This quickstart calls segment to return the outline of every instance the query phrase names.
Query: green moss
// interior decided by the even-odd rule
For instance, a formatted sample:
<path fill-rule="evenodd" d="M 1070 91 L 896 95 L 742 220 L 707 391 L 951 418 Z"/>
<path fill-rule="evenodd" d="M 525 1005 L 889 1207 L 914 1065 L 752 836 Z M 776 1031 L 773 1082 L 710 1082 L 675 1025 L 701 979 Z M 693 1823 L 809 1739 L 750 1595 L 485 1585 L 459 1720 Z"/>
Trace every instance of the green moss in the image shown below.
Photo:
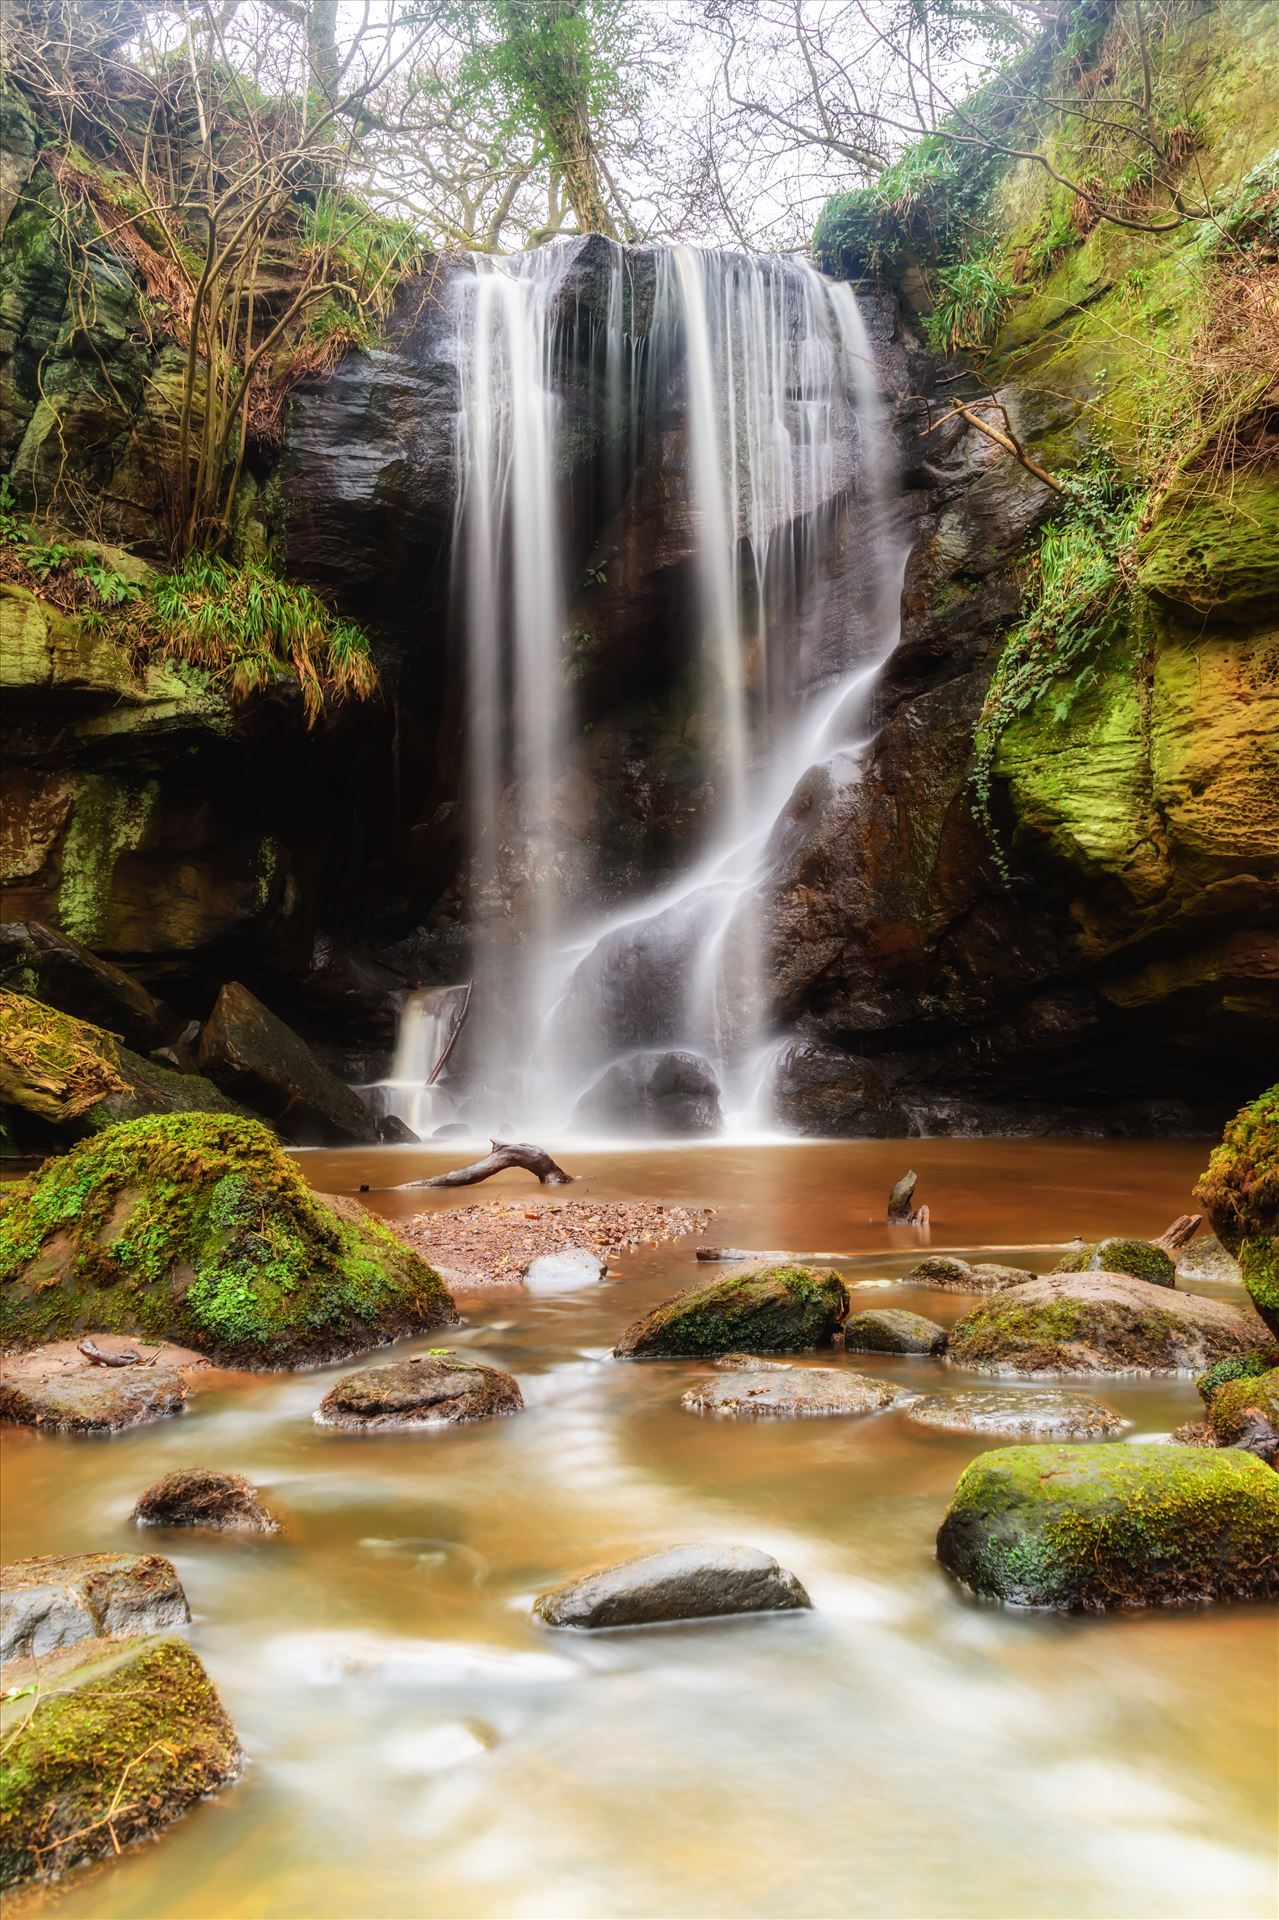
<path fill-rule="evenodd" d="M 964 1471 L 937 1539 L 942 1563 L 975 1591 L 1017 1604 L 1092 1611 L 1114 1606 L 1193 1603 L 1205 1599 L 1251 1598 L 1279 1591 L 1279 1479 L 1259 1462 L 1232 1452 L 1205 1452 L 1170 1444 L 1149 1446 L 1033 1446 L 1008 1448 L 982 1455 Z"/>
<path fill-rule="evenodd" d="M 1279 1335 L 1279 1088 L 1276 1084 L 1239 1112 L 1226 1128 L 1221 1145 L 1215 1149 L 1195 1190 L 1222 1245 L 1238 1256 L 1243 1279 L 1258 1312 L 1272 1332 Z"/>
<path fill-rule="evenodd" d="M 1120 1237 L 1086 1245 L 1070 1252 L 1057 1263 L 1054 1272 L 1106 1271 L 1126 1274 L 1159 1286 L 1172 1287 L 1175 1283 L 1175 1266 L 1170 1257 L 1159 1247 L 1141 1240 Z"/>
<path fill-rule="evenodd" d="M 1196 1389 L 1206 1404 L 1224 1386 L 1232 1382 L 1252 1379 L 1268 1372 L 1274 1364 L 1273 1354 L 1254 1352 L 1240 1355 L 1229 1356 L 1217 1362 L 1195 1381 Z"/>
<path fill-rule="evenodd" d="M 1228 487 L 1221 487 L 1213 473 L 1186 474 L 1164 495 L 1154 522 L 1137 549 L 1138 579 L 1141 587 L 1187 618 L 1205 617 L 1220 620 L 1247 620 L 1279 605 L 1279 471 L 1259 467 L 1236 474 Z"/>
<path fill-rule="evenodd" d="M 1019 1288 L 990 1297 L 959 1322 L 951 1333 L 948 1356 L 957 1365 L 983 1370 L 1033 1375 L 1103 1371 L 1179 1371 L 1189 1342 L 1196 1339 L 1229 1352 L 1231 1335 L 1211 1327 L 1195 1328 L 1178 1315 L 1155 1306 L 1100 1299 L 1060 1297 L 1032 1302 L 1018 1300 Z"/>
<path fill-rule="evenodd" d="M 728 1277 L 665 1301 L 626 1332 L 615 1351 L 625 1357 L 667 1357 L 679 1355 L 713 1355 L 737 1351 L 757 1353 L 811 1350 L 829 1344 L 847 1315 L 849 1295 L 837 1272 L 796 1266 L 780 1266 Z"/>
<path fill-rule="evenodd" d="M 4 1708 L 5 1765 L 0 1790 L 0 1884 L 11 1885 L 36 1873 L 55 1873 L 145 1836 L 172 1821 L 195 1800 L 231 1780 L 240 1769 L 241 1755 L 235 1733 L 197 1657 L 178 1639 L 132 1640 L 104 1655 L 99 1650 L 43 1665 L 38 1698 L 18 1697 Z"/>
<path fill-rule="evenodd" d="M 127 1121 L 87 1140 L 19 1185 L 0 1221 L 0 1337 L 22 1346 L 95 1328 L 183 1342 L 230 1363 L 273 1366 L 358 1352 L 403 1332 L 425 1329 L 452 1318 L 452 1303 L 437 1274 L 362 1208 L 338 1211 L 315 1196 L 264 1125 L 205 1113 Z"/>
<path fill-rule="evenodd" d="M 1279 1367 L 1273 1367 L 1261 1374 L 1237 1379 L 1221 1385 L 1208 1402 L 1208 1418 L 1218 1445 L 1224 1447 L 1232 1446 L 1243 1434 L 1250 1414 L 1257 1410 L 1279 1430 Z"/>

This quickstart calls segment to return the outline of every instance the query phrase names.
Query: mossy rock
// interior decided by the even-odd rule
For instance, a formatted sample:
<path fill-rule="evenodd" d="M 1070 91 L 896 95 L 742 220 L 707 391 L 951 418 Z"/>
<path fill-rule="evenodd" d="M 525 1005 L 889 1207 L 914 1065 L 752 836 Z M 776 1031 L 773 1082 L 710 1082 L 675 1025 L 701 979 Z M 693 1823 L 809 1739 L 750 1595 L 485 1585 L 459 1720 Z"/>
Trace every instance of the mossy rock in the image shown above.
<path fill-rule="evenodd" d="M 1231 1382 L 1255 1378 L 1270 1371 L 1275 1362 L 1275 1355 L 1258 1351 L 1226 1358 L 1216 1363 L 1195 1381 L 1196 1389 L 1206 1404 L 1220 1389 Z"/>
<path fill-rule="evenodd" d="M 814 1350 L 831 1344 L 848 1312 L 848 1292 L 838 1272 L 801 1266 L 779 1265 L 725 1278 L 666 1300 L 626 1331 L 615 1350 L 619 1357 L 649 1358 L 724 1354 L 741 1351 L 761 1353 Z"/>
<path fill-rule="evenodd" d="M 244 1760 L 234 1730 L 199 1659 L 181 1640 L 138 1638 L 115 1646 L 95 1640 L 40 1665 L 40 1693 L 33 1699 L 24 1693 L 0 1706 L 6 1762 L 0 1787 L 0 1885 L 12 1886 L 39 1873 L 58 1873 L 147 1837 L 176 1820 L 195 1802 L 235 1779 Z"/>
<path fill-rule="evenodd" d="M 1267 1453 L 1274 1454 L 1273 1436 L 1279 1429 L 1279 1367 L 1273 1367 L 1261 1375 L 1241 1377 L 1222 1386 L 1213 1394 L 1208 1404 L 1208 1417 L 1217 1445 L 1230 1448 L 1244 1440 L 1250 1430 L 1262 1425 L 1269 1427 L 1272 1438 L 1267 1445 Z"/>
<path fill-rule="evenodd" d="M 426 1355 L 362 1369 L 342 1379 L 327 1394 L 313 1417 L 318 1425 L 364 1431 L 403 1430 L 470 1423 L 521 1411 L 524 1404 L 516 1378 L 503 1370 L 451 1354 L 447 1356 Z"/>
<path fill-rule="evenodd" d="M 1215 1149 L 1195 1191 L 1223 1245 L 1238 1257 L 1244 1281 L 1255 1307 L 1272 1333 L 1279 1335 L 1279 1088 L 1276 1084 L 1238 1112 L 1226 1128 L 1221 1145 Z"/>
<path fill-rule="evenodd" d="M 356 1202 L 316 1195 L 267 1129 L 256 1121 L 207 1113 L 126 1121 L 77 1146 L 13 1187 L 0 1218 L 0 1341 L 24 1347 L 94 1329 L 190 1346 L 226 1364 L 271 1368 L 337 1359 L 454 1320 L 453 1303 L 439 1275 Z"/>
<path fill-rule="evenodd" d="M 1172 1288 L 1175 1283 L 1175 1264 L 1166 1252 L 1149 1242 L 1128 1238 L 1110 1238 L 1073 1249 L 1058 1262 L 1054 1270 L 1059 1273 L 1106 1272 L 1126 1274 L 1159 1286 Z"/>
<path fill-rule="evenodd" d="M 847 1318 L 844 1328 L 844 1344 L 847 1351 L 879 1352 L 906 1355 L 928 1355 L 940 1353 L 946 1346 L 948 1336 L 944 1327 L 925 1317 L 903 1309 L 872 1309 Z"/>
<path fill-rule="evenodd" d="M 1259 1462 L 1233 1451 L 1217 1452 L 1166 1444 L 1014 1447 L 980 1455 L 963 1473 L 937 1538 L 941 1564 L 975 1592 L 1013 1604 L 1077 1611 L 1259 1598 L 1279 1592 L 1279 1478 Z"/>
<path fill-rule="evenodd" d="M 1225 486 L 1213 474 L 1195 473 L 1182 476 L 1164 495 L 1157 514 L 1138 551 L 1138 583 L 1184 618 L 1247 621 L 1279 605 L 1279 472 L 1264 466 L 1236 473 Z"/>
<path fill-rule="evenodd" d="M 1247 1308 L 1163 1287 L 1124 1274 L 1090 1273 L 1048 1275 L 982 1302 L 953 1328 L 947 1356 L 956 1366 L 1019 1377 L 1104 1373 L 1200 1373 L 1220 1359 L 1254 1351 L 1266 1346 L 1265 1328 Z"/>

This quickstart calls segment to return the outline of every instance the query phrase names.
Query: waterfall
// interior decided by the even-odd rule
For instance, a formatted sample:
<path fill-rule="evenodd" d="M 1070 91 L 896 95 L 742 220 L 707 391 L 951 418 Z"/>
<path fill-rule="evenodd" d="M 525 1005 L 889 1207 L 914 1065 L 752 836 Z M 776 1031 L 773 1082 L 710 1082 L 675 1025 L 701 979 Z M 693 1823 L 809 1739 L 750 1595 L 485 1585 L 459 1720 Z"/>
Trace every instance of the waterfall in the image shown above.
<path fill-rule="evenodd" d="M 604 293 L 584 313 L 569 270 L 592 239 L 457 273 L 453 301 L 461 385 L 456 583 L 468 661 L 469 901 L 474 959 L 473 1007 L 449 1084 L 456 1110 L 479 1129 L 550 1138 L 569 1129 L 768 1127 L 768 1064 L 778 1045 L 766 988 L 766 878 L 769 835 L 797 782 L 814 762 L 865 747 L 870 689 L 895 640 L 902 555 L 892 512 L 891 468 L 872 352 L 854 293 L 800 262 L 678 247 L 651 252 L 609 246 Z M 588 550 L 570 476 L 586 422 L 603 440 L 587 484 L 627 502 L 675 430 L 680 437 L 679 487 L 664 509 L 687 551 L 689 644 L 708 797 L 701 835 L 676 880 L 601 914 L 610 876 L 596 870 L 572 800 L 585 769 L 569 634 L 570 578 Z M 652 299 L 638 299 L 634 278 L 648 262 Z"/>

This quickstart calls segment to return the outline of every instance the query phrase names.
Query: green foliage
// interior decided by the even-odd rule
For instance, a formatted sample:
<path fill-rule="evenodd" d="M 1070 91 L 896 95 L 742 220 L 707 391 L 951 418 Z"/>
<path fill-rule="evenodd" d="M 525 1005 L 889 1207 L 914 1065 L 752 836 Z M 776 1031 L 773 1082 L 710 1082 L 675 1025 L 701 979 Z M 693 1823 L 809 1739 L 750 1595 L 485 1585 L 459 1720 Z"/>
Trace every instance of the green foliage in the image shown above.
<path fill-rule="evenodd" d="M 1000 869 L 1007 878 L 1007 866 L 992 827 L 990 804 L 994 760 L 1001 736 L 1013 719 L 1033 708 L 1053 691 L 1053 721 L 1064 722 L 1077 695 L 1096 678 L 1095 657 L 1116 633 L 1128 613 L 1133 552 L 1146 497 L 1124 479 L 1112 461 L 1100 457 L 1092 466 L 1063 480 L 1063 508 L 1041 531 L 1023 601 L 1021 618 L 1008 635 L 991 681 L 974 737 L 973 813 L 990 831 Z"/>
<path fill-rule="evenodd" d="M 1004 164 L 1002 158 L 980 147 L 954 145 L 942 135 L 928 135 L 905 151 L 871 187 L 832 197 L 822 209 L 812 239 L 813 252 L 822 270 L 852 278 L 891 272 L 911 252 L 944 264 L 960 261 L 979 226 L 992 187 Z"/>
<path fill-rule="evenodd" d="M 1227 1249 L 1237 1253 L 1245 1239 L 1279 1233 L 1279 1083 L 1240 1110 L 1226 1128 L 1220 1145 L 1212 1152 L 1207 1169 L 1195 1189 L 1196 1197 L 1207 1211 L 1211 1225 Z"/>
<path fill-rule="evenodd" d="M 940 290 L 932 313 L 925 319 L 924 328 L 928 345 L 936 352 L 979 351 L 990 345 L 999 329 L 1009 303 L 1019 289 L 1002 278 L 997 258 L 992 255 L 964 261 L 939 271 Z"/>
<path fill-rule="evenodd" d="M 133 630 L 134 642 L 144 653 L 152 647 L 225 680 L 233 697 L 242 698 L 292 674 L 301 689 L 309 723 L 322 713 L 326 699 L 367 698 L 377 689 L 377 674 L 367 635 L 357 624 L 335 615 L 311 588 L 283 580 L 256 560 L 237 567 L 196 552 L 174 572 L 157 577 Z"/>
<path fill-rule="evenodd" d="M 1196 249 L 1211 256 L 1243 258 L 1261 265 L 1279 265 L 1279 151 L 1278 147 L 1254 167 L 1230 196 L 1214 221 L 1202 223 L 1196 236 Z"/>
<path fill-rule="evenodd" d="M 0 551 L 9 554 L 20 572 L 31 575 L 41 595 L 64 607 L 109 610 L 123 608 L 141 597 L 141 587 L 112 568 L 101 556 L 73 542 L 60 539 L 45 540 L 17 511 L 8 476 L 0 480 Z"/>
<path fill-rule="evenodd" d="M 298 210 L 298 243 L 303 253 L 325 257 L 329 278 L 340 276 L 351 283 L 351 296 L 383 295 L 383 306 L 403 277 L 421 266 L 423 238 L 413 221 L 381 214 L 348 193 L 324 191 Z M 321 324 L 331 330 L 340 314 L 349 321 L 357 317 L 342 290 L 337 288 L 306 329 L 314 333 L 317 319 L 328 311 L 329 318 Z"/>

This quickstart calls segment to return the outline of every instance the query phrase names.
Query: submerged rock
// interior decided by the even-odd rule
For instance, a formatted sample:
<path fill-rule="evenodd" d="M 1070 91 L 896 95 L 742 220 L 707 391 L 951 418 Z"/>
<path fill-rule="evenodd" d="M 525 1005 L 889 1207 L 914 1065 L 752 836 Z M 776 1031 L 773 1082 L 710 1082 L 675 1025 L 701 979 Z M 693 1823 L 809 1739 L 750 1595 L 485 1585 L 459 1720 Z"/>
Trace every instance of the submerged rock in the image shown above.
<path fill-rule="evenodd" d="M 11 1188 L 0 1222 L 0 1341 L 24 1347 L 94 1329 L 171 1340 L 229 1364 L 276 1367 L 331 1360 L 454 1320 L 453 1302 L 436 1272 L 354 1201 L 317 1196 L 268 1130 L 258 1122 L 204 1113 L 126 1122 L 78 1145 Z"/>
<path fill-rule="evenodd" d="M 134 1639 L 116 1646 L 94 1641 L 41 1666 L 39 1694 L 0 1705 L 0 1728 L 5 1742 L 7 1778 L 0 1855 L 0 1885 L 11 1886 L 38 1873 L 61 1872 L 145 1838 L 178 1819 L 193 1803 L 235 1779 L 244 1761 L 235 1732 L 199 1659 L 181 1640 Z"/>
<path fill-rule="evenodd" d="M 648 1358 L 707 1355 L 746 1350 L 764 1353 L 810 1350 L 830 1345 L 848 1311 L 848 1293 L 838 1272 L 799 1266 L 776 1266 L 727 1277 L 676 1296 L 660 1304 L 624 1333 L 615 1350 L 618 1357 Z"/>
<path fill-rule="evenodd" d="M 1147 1241 L 1130 1238 L 1109 1238 L 1096 1243 L 1084 1244 L 1071 1250 L 1057 1262 L 1054 1271 L 1059 1273 L 1104 1272 L 1126 1274 L 1159 1286 L 1171 1288 L 1175 1285 L 1176 1273 L 1174 1262 L 1163 1249 Z"/>
<path fill-rule="evenodd" d="M 155 1366 L 120 1368 L 99 1367 L 76 1372 L 52 1371 L 46 1376 L 0 1377 L 0 1419 L 62 1433 L 104 1433 L 126 1429 L 180 1413 L 186 1404 L 188 1388 L 181 1374 L 172 1369 Z"/>
<path fill-rule="evenodd" d="M 973 1591 L 1016 1604 L 1072 1611 L 1101 1611 L 1111 1607 L 1192 1604 L 1207 1600 L 1253 1599 L 1279 1592 L 1279 1478 L 1258 1462 L 1234 1451 L 1210 1452 L 1167 1444 L 1124 1446 L 1029 1446 L 984 1453 L 964 1471 L 937 1538 L 938 1559 Z"/>
<path fill-rule="evenodd" d="M 1265 1331 L 1252 1312 L 1220 1301 L 1159 1286 L 1124 1275 L 1091 1273 L 1047 1275 L 977 1306 L 952 1330 L 948 1358 L 963 1368 L 1031 1377 L 1046 1374 L 1199 1372 L 1222 1357 L 1252 1351 L 1264 1342 Z"/>
<path fill-rule="evenodd" d="M 770 1611 L 808 1609 L 812 1604 L 801 1583 L 770 1556 L 751 1547 L 687 1545 L 665 1549 L 584 1575 L 539 1595 L 533 1611 L 546 1625 L 556 1628 L 600 1629 L 638 1626 Z"/>
<path fill-rule="evenodd" d="M 343 1379 L 327 1394 L 313 1417 L 319 1425 L 363 1430 L 401 1429 L 472 1422 L 520 1411 L 524 1404 L 519 1387 L 512 1374 L 451 1355 L 421 1357 L 363 1369 Z"/>
<path fill-rule="evenodd" d="M 279 1523 L 264 1505 L 256 1489 L 240 1475 L 197 1468 L 175 1470 L 147 1488 L 139 1498 L 131 1516 L 136 1525 L 164 1527 L 195 1527 L 219 1531 L 277 1532 Z"/>
<path fill-rule="evenodd" d="M 994 1292 L 1023 1283 L 1036 1277 L 1028 1271 L 995 1263 L 970 1263 L 957 1256 L 937 1255 L 925 1258 L 903 1277 L 899 1284 L 925 1286 L 936 1290 L 978 1293 Z"/>
<path fill-rule="evenodd" d="M 898 1398 L 900 1389 L 876 1379 L 843 1369 L 798 1367 L 751 1370 L 736 1369 L 694 1385 L 682 1396 L 681 1405 L 690 1411 L 734 1418 L 781 1418 L 856 1415 L 877 1411 Z"/>
<path fill-rule="evenodd" d="M 1271 1333 L 1279 1337 L 1279 1088 L 1276 1084 L 1239 1112 L 1226 1128 L 1221 1145 L 1215 1149 L 1195 1191 L 1224 1247 L 1238 1258 L 1242 1277 L 1256 1310 Z"/>
<path fill-rule="evenodd" d="M 1131 1424 L 1110 1407 L 1083 1394 L 1064 1392 L 1021 1392 L 993 1390 L 980 1390 L 944 1395 L 929 1395 L 912 1401 L 905 1411 L 908 1422 L 935 1430 L 1024 1439 L 1085 1441 L 1114 1436 Z"/>
<path fill-rule="evenodd" d="M 306 1043 L 239 982 L 224 985 L 200 1037 L 199 1066 L 224 1091 L 270 1120 L 287 1139 L 302 1144 L 339 1144 L 372 1142 L 377 1136 L 377 1124 L 371 1111 L 353 1090 L 321 1064 Z"/>
<path fill-rule="evenodd" d="M 923 1316 L 901 1309 L 873 1309 L 848 1317 L 844 1327 L 845 1350 L 916 1355 L 937 1354 L 944 1350 L 949 1336 L 944 1328 Z"/>
<path fill-rule="evenodd" d="M 12 1563 L 0 1569 L 0 1663 L 22 1657 L 39 1659 L 88 1639 L 117 1638 L 156 1632 L 188 1622 L 190 1615 L 185 1594 L 171 1561 L 155 1554 L 93 1553 L 68 1556 L 41 1556 Z"/>

